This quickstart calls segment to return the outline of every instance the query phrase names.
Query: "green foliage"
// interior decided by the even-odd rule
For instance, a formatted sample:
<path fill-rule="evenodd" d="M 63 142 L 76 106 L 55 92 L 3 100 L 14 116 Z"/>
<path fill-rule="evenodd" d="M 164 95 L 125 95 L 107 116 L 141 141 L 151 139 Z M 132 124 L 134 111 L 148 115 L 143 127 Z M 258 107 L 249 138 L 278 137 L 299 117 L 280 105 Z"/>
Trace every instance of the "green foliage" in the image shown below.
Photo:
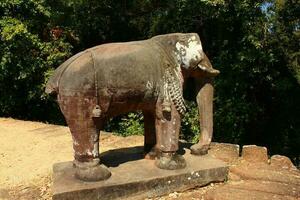
<path fill-rule="evenodd" d="M 200 129 L 199 121 L 198 108 L 195 102 L 193 101 L 188 101 L 187 103 L 186 101 L 187 107 L 187 112 L 183 118 L 181 124 L 181 132 L 180 137 L 185 140 L 191 142 L 198 142 L 199 137 Z"/>
<path fill-rule="evenodd" d="M 118 135 L 124 136 L 137 135 L 143 135 L 144 131 L 144 129 L 143 116 L 141 112 L 131 112 L 131 113 L 111 119 L 107 125 L 106 124 L 105 130 L 108 131 L 115 133 Z"/>
<path fill-rule="evenodd" d="M 45 95 L 44 90 L 45 83 L 49 72 L 59 65 L 65 58 L 71 56 L 70 52 L 71 46 L 62 39 L 52 39 L 49 31 L 47 36 L 45 32 L 51 28 L 48 24 L 49 12 L 44 6 L 43 1 L 5 1 L 0 4 L 0 11 L 5 14 L 0 18 L 0 35 L 1 39 L 0 48 L 0 53 L 1 57 L 0 64 L 0 115 L 20 118 L 40 120 L 48 120 L 54 122 L 58 122 L 60 114 L 55 103 L 52 99 Z"/>

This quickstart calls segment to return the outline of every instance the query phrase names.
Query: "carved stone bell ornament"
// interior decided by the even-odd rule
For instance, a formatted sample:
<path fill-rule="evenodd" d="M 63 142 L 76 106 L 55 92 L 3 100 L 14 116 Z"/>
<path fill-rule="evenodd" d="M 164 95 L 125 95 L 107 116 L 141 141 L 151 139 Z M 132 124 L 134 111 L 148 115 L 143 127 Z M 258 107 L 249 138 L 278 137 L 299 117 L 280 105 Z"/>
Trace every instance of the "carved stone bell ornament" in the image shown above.
<path fill-rule="evenodd" d="M 96 105 L 93 110 L 92 113 L 93 113 L 93 117 L 98 118 L 101 116 L 101 109 L 99 105 Z"/>
<path fill-rule="evenodd" d="M 162 110 L 163 112 L 167 112 L 170 113 L 171 111 L 171 102 L 166 100 L 164 100 L 162 104 Z"/>

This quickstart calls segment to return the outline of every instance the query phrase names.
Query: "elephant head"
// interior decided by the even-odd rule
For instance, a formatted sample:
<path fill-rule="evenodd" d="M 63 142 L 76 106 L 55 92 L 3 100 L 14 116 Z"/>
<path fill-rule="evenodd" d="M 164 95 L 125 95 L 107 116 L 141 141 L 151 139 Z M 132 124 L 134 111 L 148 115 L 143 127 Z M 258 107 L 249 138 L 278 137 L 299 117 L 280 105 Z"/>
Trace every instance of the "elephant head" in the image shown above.
<path fill-rule="evenodd" d="M 200 38 L 199 38 L 198 34 L 194 33 L 190 33 L 192 34 L 186 34 L 185 37 L 176 42 L 175 46 L 174 55 L 176 56 L 178 65 L 184 70 L 193 76 L 215 76 L 219 74 L 219 71 L 214 69 L 213 68 L 209 60 L 203 50 Z"/>
<path fill-rule="evenodd" d="M 213 82 L 213 78 L 221 72 L 213 68 L 211 63 L 203 50 L 200 38 L 199 38 L 198 34 L 194 33 L 182 34 L 176 33 L 174 34 L 170 34 L 167 39 L 157 37 L 153 37 L 158 40 L 165 52 L 172 52 L 169 60 L 173 60 L 172 66 L 176 66 L 173 69 L 176 78 L 171 79 L 171 88 L 174 88 L 175 100 L 172 99 L 172 94 L 170 95 L 172 100 L 175 105 L 179 103 L 178 108 L 179 113 L 183 114 L 185 110 L 183 97 L 182 96 L 182 86 L 186 78 L 193 77 L 195 81 L 197 92 L 196 100 L 198 105 L 199 119 L 201 130 L 199 142 L 191 147 L 191 153 L 199 155 L 206 154 L 212 139 L 213 129 L 213 95 L 214 91 Z"/>

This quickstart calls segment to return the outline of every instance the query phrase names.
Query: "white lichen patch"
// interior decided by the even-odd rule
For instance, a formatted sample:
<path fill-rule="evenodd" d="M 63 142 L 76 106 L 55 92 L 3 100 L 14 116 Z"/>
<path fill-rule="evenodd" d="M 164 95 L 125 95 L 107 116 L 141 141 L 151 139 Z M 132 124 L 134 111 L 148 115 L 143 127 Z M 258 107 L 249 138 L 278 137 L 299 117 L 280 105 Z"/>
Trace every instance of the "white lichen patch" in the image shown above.
<path fill-rule="evenodd" d="M 153 85 L 155 85 L 151 82 L 149 80 L 146 84 L 146 88 L 150 90 L 152 90 L 153 89 Z"/>
<path fill-rule="evenodd" d="M 80 145 L 79 144 L 76 140 L 73 140 L 73 144 L 76 146 Z"/>
<path fill-rule="evenodd" d="M 189 38 L 188 42 L 195 41 L 197 39 L 195 38 L 197 37 L 193 36 Z"/>
<path fill-rule="evenodd" d="M 99 149 L 98 151 L 99 147 L 99 144 L 98 143 L 94 143 L 94 147 L 92 153 L 94 157 L 98 157 L 99 153 Z"/>
<path fill-rule="evenodd" d="M 78 146 L 80 144 L 78 142 L 72 134 L 72 138 L 73 144 L 74 146 Z"/>
<path fill-rule="evenodd" d="M 202 58 L 202 51 L 203 51 L 201 43 L 195 36 L 193 36 L 188 39 L 187 47 L 185 44 L 182 44 L 179 42 L 176 43 L 176 48 L 178 53 L 175 52 L 175 54 L 178 60 L 182 62 L 183 66 L 183 67 L 187 68 L 190 67 L 190 62 L 193 61 L 201 60 Z"/>
<path fill-rule="evenodd" d="M 94 155 L 93 154 L 90 150 L 87 150 L 86 154 L 90 156 Z"/>
<path fill-rule="evenodd" d="M 180 64 L 178 64 L 175 69 L 175 73 L 177 78 L 179 79 L 177 80 L 180 80 L 181 85 L 180 85 L 182 88 L 182 85 L 184 81 L 184 80 L 181 69 Z"/>
<path fill-rule="evenodd" d="M 168 196 L 171 198 L 176 198 L 180 195 L 176 192 L 172 192 L 174 193 L 170 193 Z"/>

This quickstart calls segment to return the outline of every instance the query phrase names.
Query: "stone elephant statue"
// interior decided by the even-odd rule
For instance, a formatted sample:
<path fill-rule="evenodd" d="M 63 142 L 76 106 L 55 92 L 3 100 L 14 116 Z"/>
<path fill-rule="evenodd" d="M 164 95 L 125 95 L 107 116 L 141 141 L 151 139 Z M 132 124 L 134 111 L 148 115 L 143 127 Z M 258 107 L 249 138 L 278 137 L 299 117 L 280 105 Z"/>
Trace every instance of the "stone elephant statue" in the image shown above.
<path fill-rule="evenodd" d="M 95 181 L 107 179 L 111 174 L 108 169 L 100 163 L 99 154 L 99 134 L 108 118 L 131 111 L 140 110 L 144 113 L 145 141 L 145 152 L 155 152 L 156 159 L 155 163 L 157 167 L 164 169 L 175 169 L 184 168 L 186 164 L 184 158 L 177 154 L 181 119 L 186 111 L 183 96 L 184 81 L 189 77 L 195 78 L 195 82 L 198 89 L 197 98 L 201 128 L 200 138 L 199 142 L 191 147 L 191 153 L 198 154 L 206 154 L 212 138 L 213 126 L 213 77 L 220 73 L 214 69 L 203 51 L 199 36 L 195 33 L 174 33 L 164 35 L 159 35 L 146 40 L 121 43 L 113 43 L 100 45 L 81 52 L 70 58 L 56 69 L 46 85 L 46 92 L 57 94 L 58 103 L 72 134 L 75 157 L 74 164 L 77 178 L 87 181 Z"/>

